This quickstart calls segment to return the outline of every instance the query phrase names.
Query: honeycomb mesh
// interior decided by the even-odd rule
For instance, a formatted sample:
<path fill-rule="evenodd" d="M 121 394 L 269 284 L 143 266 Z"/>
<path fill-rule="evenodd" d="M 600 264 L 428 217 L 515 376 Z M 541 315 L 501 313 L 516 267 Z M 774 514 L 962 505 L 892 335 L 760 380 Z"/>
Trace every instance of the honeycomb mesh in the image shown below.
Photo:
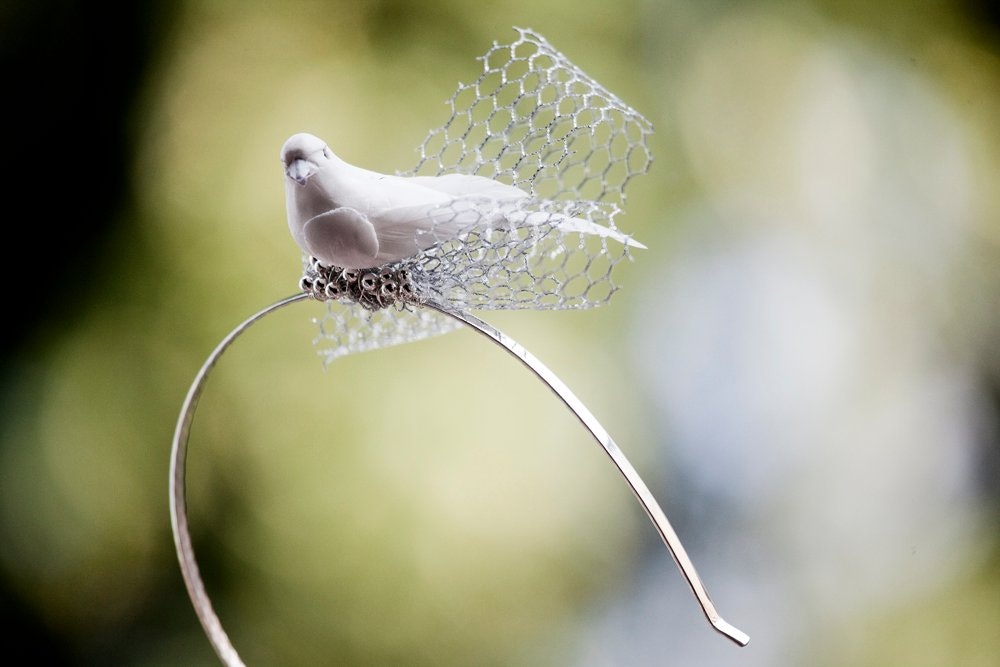
<path fill-rule="evenodd" d="M 373 311 L 357 306 L 330 301 L 323 316 L 315 320 L 319 328 L 319 333 L 316 339 L 317 348 L 326 365 L 338 358 L 346 355 L 419 340 L 453 331 L 461 326 L 459 322 L 428 309 L 410 306 L 404 306 Z"/>
<path fill-rule="evenodd" d="M 407 175 L 459 173 L 480 175 L 528 190 L 533 196 L 543 199 L 624 203 L 624 188 L 633 176 L 646 172 L 652 158 L 645 141 L 652 130 L 651 123 L 579 69 L 538 34 L 517 27 L 518 39 L 507 45 L 494 44 L 480 59 L 484 71 L 472 84 L 461 84 L 447 103 L 452 113 L 444 126 L 431 131 L 419 149 L 421 159 Z"/>
<path fill-rule="evenodd" d="M 458 192 L 453 200 L 420 210 L 428 227 L 415 232 L 415 255 L 391 266 L 412 276 L 420 299 L 432 299 L 460 309 L 552 309 L 589 308 L 606 303 L 618 288 L 612 277 L 613 268 L 642 245 L 617 229 L 615 221 L 625 201 L 624 189 L 633 177 L 647 171 L 652 159 L 646 141 L 653 129 L 647 120 L 574 65 L 539 35 L 516 27 L 517 37 L 511 44 L 494 44 L 480 59 L 483 71 L 473 83 L 461 83 L 447 103 L 451 114 L 444 125 L 430 132 L 418 149 L 420 157 L 416 167 L 399 175 L 427 179 L 453 174 L 484 177 L 499 183 L 495 191 Z M 320 321 L 319 349 L 328 362 L 344 354 L 420 339 L 457 328 L 450 320 L 410 304 L 369 311 L 347 297 L 331 299 L 328 312 Z"/>

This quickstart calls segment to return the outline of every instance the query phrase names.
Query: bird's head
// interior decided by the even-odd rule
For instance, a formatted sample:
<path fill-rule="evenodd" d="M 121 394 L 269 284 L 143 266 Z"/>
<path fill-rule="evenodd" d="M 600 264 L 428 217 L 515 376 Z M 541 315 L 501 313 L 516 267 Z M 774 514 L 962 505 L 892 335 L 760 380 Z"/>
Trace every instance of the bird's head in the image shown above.
<path fill-rule="evenodd" d="M 323 140 L 311 134 L 305 133 L 299 133 L 290 137 L 284 144 L 281 150 L 281 158 L 285 171 L 286 177 L 293 181 L 300 186 L 304 186 L 311 176 L 324 167 L 334 156 Z"/>

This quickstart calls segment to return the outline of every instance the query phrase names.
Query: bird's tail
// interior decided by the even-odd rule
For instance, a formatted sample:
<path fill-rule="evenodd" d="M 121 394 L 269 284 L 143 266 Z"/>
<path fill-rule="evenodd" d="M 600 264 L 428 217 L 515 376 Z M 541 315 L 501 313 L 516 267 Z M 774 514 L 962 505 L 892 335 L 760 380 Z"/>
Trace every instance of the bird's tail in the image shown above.
<path fill-rule="evenodd" d="M 520 209 L 505 212 L 503 216 L 509 224 L 516 226 L 521 225 L 534 226 L 551 225 L 563 232 L 572 232 L 608 238 L 628 246 L 641 249 L 648 249 L 645 245 L 639 242 L 617 230 L 583 218 L 573 216 L 566 213 L 551 211 L 531 211 Z"/>
<path fill-rule="evenodd" d="M 502 200 L 474 197 L 463 197 L 454 200 L 445 205 L 438 204 L 429 210 L 425 210 L 417 217 L 430 223 L 427 228 L 419 231 L 420 235 L 428 238 L 422 247 L 463 234 L 479 230 L 518 229 L 553 229 L 566 233 L 578 233 L 611 239 L 630 247 L 646 249 L 645 245 L 611 227 L 586 219 L 582 214 L 606 220 L 610 220 L 617 211 L 613 206 L 595 202 L 563 202 L 522 198 Z M 381 233 L 386 234 L 388 229 L 382 229 Z M 409 219 L 415 216 L 405 216 Z"/>

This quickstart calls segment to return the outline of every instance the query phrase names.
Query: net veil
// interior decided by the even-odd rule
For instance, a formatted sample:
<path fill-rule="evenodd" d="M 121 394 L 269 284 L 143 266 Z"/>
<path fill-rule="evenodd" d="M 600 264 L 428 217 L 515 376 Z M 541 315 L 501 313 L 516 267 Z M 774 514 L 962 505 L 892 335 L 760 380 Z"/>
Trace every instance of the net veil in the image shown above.
<path fill-rule="evenodd" d="M 415 234 L 412 257 L 384 266 L 350 273 L 306 258 L 302 288 L 330 305 L 318 322 L 317 346 L 326 363 L 347 354 L 420 339 L 454 330 L 457 322 L 416 306 L 427 298 L 460 310 L 589 308 L 607 303 L 618 288 L 612 270 L 642 245 L 616 227 L 630 179 L 647 171 L 652 159 L 646 140 L 653 130 L 646 119 L 592 79 L 535 32 L 518 28 L 514 42 L 494 45 L 481 57 L 482 71 L 472 83 L 461 83 L 447 102 L 450 114 L 444 125 L 431 131 L 418 149 L 419 160 L 413 169 L 399 174 L 455 190 L 454 200 L 420 210 L 428 225 Z M 465 193 L 461 175 L 487 177 L 497 183 L 496 191 Z"/>

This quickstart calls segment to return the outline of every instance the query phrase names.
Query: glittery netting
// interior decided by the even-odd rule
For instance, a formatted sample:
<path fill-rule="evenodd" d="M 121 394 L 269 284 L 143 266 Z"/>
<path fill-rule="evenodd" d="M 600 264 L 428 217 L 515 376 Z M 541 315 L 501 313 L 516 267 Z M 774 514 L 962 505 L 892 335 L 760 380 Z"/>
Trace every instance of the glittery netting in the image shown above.
<path fill-rule="evenodd" d="M 624 188 L 634 176 L 646 172 L 652 159 L 647 144 L 651 123 L 583 72 L 535 32 L 517 28 L 517 39 L 509 44 L 494 44 L 480 59 L 484 70 L 474 82 L 460 85 L 447 103 L 451 114 L 443 126 L 431 131 L 419 148 L 420 160 L 405 176 L 434 177 L 452 173 L 483 176 L 524 192 L 499 187 L 497 193 L 458 193 L 454 201 L 427 209 L 432 228 L 417 235 L 414 256 L 393 264 L 363 271 L 355 277 L 358 287 L 340 291 L 347 284 L 341 270 L 306 260 L 302 287 L 329 304 L 326 314 L 317 320 L 321 330 L 316 342 L 327 363 L 346 354 L 416 340 L 457 329 L 455 321 L 418 306 L 426 298 L 460 309 L 554 309 L 589 308 L 606 303 L 618 288 L 612 277 L 613 268 L 641 245 L 617 229 L 614 221 L 625 201 Z M 385 290 L 399 289 L 399 276 L 405 276 L 408 293 L 398 298 Z M 369 277 L 370 296 L 360 287 L 362 274 Z"/>

